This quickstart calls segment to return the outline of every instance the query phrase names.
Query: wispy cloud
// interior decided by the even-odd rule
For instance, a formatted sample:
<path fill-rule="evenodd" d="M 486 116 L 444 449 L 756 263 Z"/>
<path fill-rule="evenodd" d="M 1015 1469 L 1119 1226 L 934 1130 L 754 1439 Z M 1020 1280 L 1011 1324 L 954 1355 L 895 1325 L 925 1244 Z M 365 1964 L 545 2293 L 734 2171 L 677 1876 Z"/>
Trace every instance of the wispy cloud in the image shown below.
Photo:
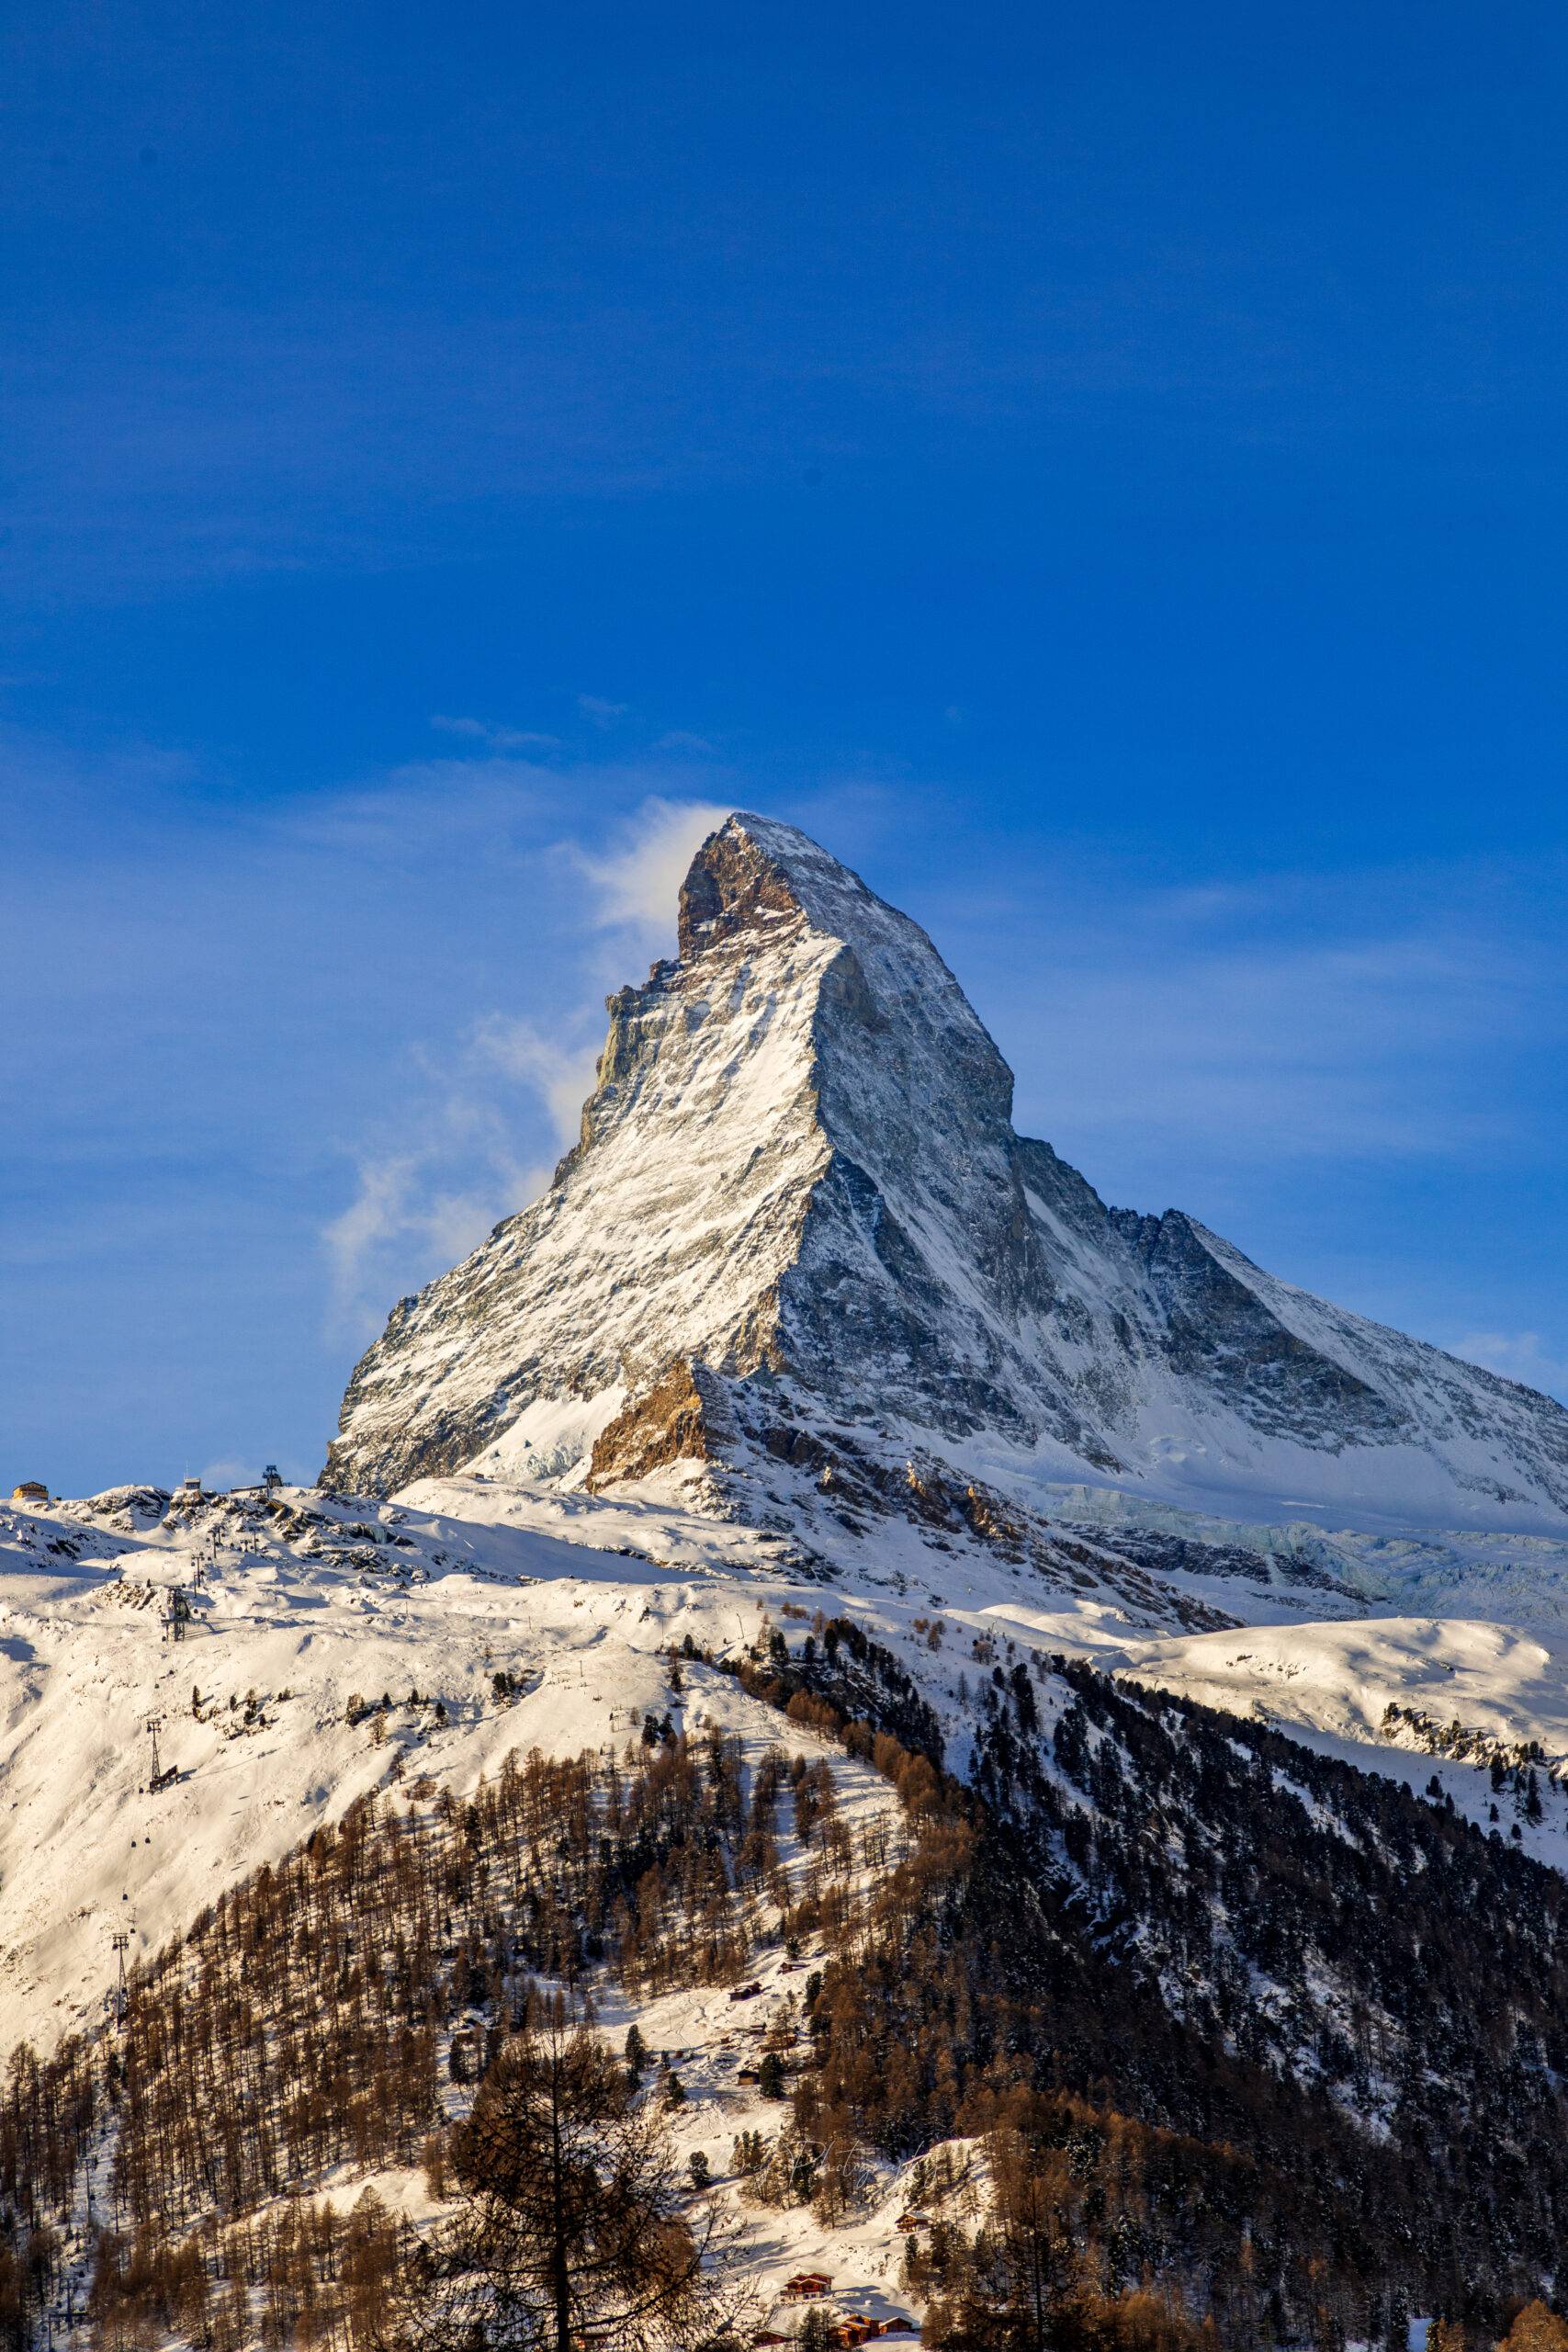
<path fill-rule="evenodd" d="M 260 1460 L 251 1460 L 236 1455 L 223 1455 L 203 1462 L 198 1474 L 208 1492 L 222 1491 L 238 1485 L 254 1482 L 260 1476 L 265 1465 Z"/>
<path fill-rule="evenodd" d="M 355 1154 L 356 1182 L 353 1200 L 321 1228 L 330 1279 L 328 1329 L 333 1337 L 361 1346 L 378 1330 L 393 1298 L 460 1261 L 502 1220 L 536 1199 L 548 1179 L 548 1166 L 526 1163 L 517 1153 L 517 1110 L 473 1077 L 471 1063 L 442 1091 L 420 1086 L 415 1077 L 401 1114 Z"/>
<path fill-rule="evenodd" d="M 380 1326 L 392 1294 L 385 1278 L 391 1266 L 422 1266 L 425 1277 L 464 1258 L 509 1210 L 523 1205 L 526 1196 L 522 1182 L 512 1191 L 498 1185 L 453 1192 L 444 1183 L 437 1156 L 429 1149 L 359 1159 L 355 1195 L 346 1209 L 326 1224 L 321 1234 L 331 1271 L 331 1330 L 361 1344 Z"/>
<path fill-rule="evenodd" d="M 497 724 L 472 717 L 438 715 L 432 716 L 431 724 L 435 729 L 476 741 L 493 751 L 503 752 L 560 748 L 560 737 L 551 733 Z"/>
<path fill-rule="evenodd" d="M 594 726 L 606 730 L 627 715 L 628 705 L 609 700 L 598 695 L 583 693 L 576 697 L 578 710 Z"/>
<path fill-rule="evenodd" d="M 1470 1159 L 1506 1146 L 1524 1108 L 1517 1088 L 1496 1083 L 1497 1056 L 1521 1057 L 1564 1035 L 1562 957 L 1474 907 L 1368 878 L 1320 888 L 1295 878 L 1105 893 L 1092 877 L 1057 872 L 1045 911 L 1012 929 L 1007 907 L 964 912 L 975 932 L 977 982 L 1019 1079 L 1021 1115 L 1041 1131 L 1063 1133 L 1092 1159 L 1100 1144 L 1152 1166 L 1304 1160 Z"/>
<path fill-rule="evenodd" d="M 525 842 L 536 846 L 558 821 L 562 780 L 551 768 L 519 756 L 490 753 L 470 758 L 443 757 L 407 763 L 360 786 L 282 803 L 255 820 L 257 831 L 314 850 L 344 852 L 417 868 L 435 865 L 447 871 L 464 858 L 492 858 Z"/>
<path fill-rule="evenodd" d="M 1568 1399 L 1568 1350 L 1550 1342 L 1535 1330 L 1513 1332 L 1485 1331 L 1469 1333 L 1451 1343 L 1451 1352 L 1540 1392 Z"/>
<path fill-rule="evenodd" d="M 492 1011 L 477 1017 L 449 1045 L 412 1049 L 397 1080 L 398 1104 L 351 1153 L 356 1176 L 354 1198 L 321 1227 L 330 1277 L 329 1328 L 360 1344 L 375 1333 L 390 1298 L 460 1260 L 502 1218 L 525 1206 L 547 1182 L 549 1169 L 537 1159 L 539 1114 L 557 1145 L 575 1141 L 583 1102 L 592 1091 L 604 1018 L 599 992 L 585 990 L 558 1000 L 547 1026 L 536 1017 Z M 581 977 L 594 976 L 608 943 L 620 959 L 628 942 L 671 929 L 678 888 L 694 849 L 728 812 L 720 807 L 649 797 L 615 829 L 602 850 L 568 839 L 554 845 L 560 870 L 576 880 Z M 389 797 L 399 806 L 380 818 L 363 801 L 344 819 L 358 839 L 398 838 L 411 785 L 403 773 Z"/>
<path fill-rule="evenodd" d="M 547 1035 L 531 1020 L 492 1014 L 477 1023 L 471 1043 L 471 1058 L 478 1067 L 489 1067 L 532 1088 L 543 1102 L 557 1135 L 563 1142 L 576 1139 L 582 1105 L 592 1090 L 597 1059 L 595 1048 L 585 1042 L 574 1050 Z"/>
<path fill-rule="evenodd" d="M 725 805 L 698 801 L 675 801 L 651 795 L 618 832 L 610 848 L 601 852 L 574 847 L 571 854 L 590 887 L 591 919 L 603 929 L 626 926 L 643 933 L 671 930 L 680 886 L 697 847 L 731 812 Z"/>
<path fill-rule="evenodd" d="M 1459 1103 L 1443 1057 L 1496 1036 L 1503 1012 L 1496 986 L 1432 940 L 1412 938 L 1218 954 L 1173 952 L 1159 970 L 1060 974 L 1051 991 L 1052 1036 L 1043 1047 L 1053 1083 L 1078 1121 L 1107 1126 L 1175 1125 L 1190 1132 L 1210 1122 L 1232 1155 L 1357 1156 L 1462 1151 L 1500 1137 L 1499 1115 L 1481 1098 Z"/>

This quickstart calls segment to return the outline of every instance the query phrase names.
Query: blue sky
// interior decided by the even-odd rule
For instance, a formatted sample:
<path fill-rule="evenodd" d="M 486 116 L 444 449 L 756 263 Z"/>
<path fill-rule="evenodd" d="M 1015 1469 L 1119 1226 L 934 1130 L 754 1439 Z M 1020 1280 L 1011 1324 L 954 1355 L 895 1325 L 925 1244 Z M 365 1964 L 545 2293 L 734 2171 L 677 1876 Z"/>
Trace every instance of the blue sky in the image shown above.
<path fill-rule="evenodd" d="M 674 880 L 706 809 L 750 804 L 803 821 L 931 928 L 1019 1072 L 1019 1112 L 1121 1203 L 1190 1208 L 1276 1271 L 1568 1396 L 1568 1277 L 1562 1270 L 1564 984 L 1564 25 L 1539 8 L 174 8 L 17 11 L 6 36 L 0 424 L 0 965 L 8 1106 L 0 1160 L 0 1471 L 79 1490 L 123 1477 L 319 1463 L 347 1367 L 389 1306 L 536 1187 L 570 1126 L 609 989 L 666 944 Z"/>

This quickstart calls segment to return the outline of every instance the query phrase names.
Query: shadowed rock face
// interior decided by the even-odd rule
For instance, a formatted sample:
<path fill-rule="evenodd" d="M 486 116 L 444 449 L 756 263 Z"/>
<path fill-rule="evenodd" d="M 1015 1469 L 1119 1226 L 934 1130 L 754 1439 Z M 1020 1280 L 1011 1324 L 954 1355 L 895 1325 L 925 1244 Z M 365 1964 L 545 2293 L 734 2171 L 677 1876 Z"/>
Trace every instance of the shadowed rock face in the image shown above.
<path fill-rule="evenodd" d="M 760 931 L 766 917 L 788 918 L 803 911 L 786 871 L 750 831 L 727 826 L 704 844 L 682 883 L 678 901 L 678 956 L 685 963 L 749 930 Z"/>
<path fill-rule="evenodd" d="M 678 957 L 617 994 L 581 1136 L 541 1202 L 501 1226 L 468 1261 L 399 1306 L 350 1381 L 327 1476 L 379 1492 L 469 1461 L 536 1409 L 581 1407 L 593 1486 L 637 1479 L 680 1461 L 715 1462 L 752 1440 L 776 1453 L 780 1426 L 858 1424 L 886 1448 L 988 1449 L 1071 1477 L 1079 1467 L 1197 1502 L 1220 1490 L 1505 1525 L 1568 1520 L 1568 1415 L 1550 1401 L 1275 1282 L 1189 1216 L 1114 1211 L 1046 1145 L 1014 1134 L 1011 1074 L 929 939 L 805 835 L 766 819 L 733 816 L 702 846 L 681 890 Z"/>

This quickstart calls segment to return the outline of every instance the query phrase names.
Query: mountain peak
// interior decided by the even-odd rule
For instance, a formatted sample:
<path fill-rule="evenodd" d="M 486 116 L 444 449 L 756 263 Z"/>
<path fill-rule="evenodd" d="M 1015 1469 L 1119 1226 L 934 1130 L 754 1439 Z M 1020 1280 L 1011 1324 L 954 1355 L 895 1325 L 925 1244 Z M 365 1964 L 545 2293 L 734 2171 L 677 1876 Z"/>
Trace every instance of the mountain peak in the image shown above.
<path fill-rule="evenodd" d="M 802 831 L 771 818 L 735 812 L 696 851 L 680 895 L 680 956 L 618 993 L 581 1139 L 541 1202 L 501 1226 L 472 1257 L 400 1306 L 351 1379 L 329 1470 L 334 1481 L 383 1490 L 477 1460 L 527 1476 L 634 1479 L 694 1463 L 825 1461 L 823 1430 L 858 1430 L 887 1468 L 931 1448 L 978 1475 L 1110 1480 L 1176 1499 L 1233 1509 L 1237 1498 L 1458 1525 L 1562 1525 L 1568 1513 L 1568 1412 L 1271 1278 L 1192 1218 L 1113 1210 L 1047 1146 L 1016 1135 L 1009 1068 L 925 933 Z"/>
<path fill-rule="evenodd" d="M 858 875 L 800 830 L 779 820 L 736 810 L 699 845 L 681 888 L 679 902 L 679 953 L 685 962 L 743 933 L 763 944 L 794 917 L 824 937 L 858 948 L 893 937 L 906 956 L 928 956 L 946 973 L 929 938 L 913 921 L 877 897 Z"/>
<path fill-rule="evenodd" d="M 784 917 L 808 912 L 816 894 L 811 887 L 816 869 L 827 868 L 863 893 L 865 888 L 795 828 L 747 812 L 737 811 L 704 841 L 696 853 L 681 888 L 679 903 L 679 949 L 685 961 L 744 930 L 762 927 Z"/>

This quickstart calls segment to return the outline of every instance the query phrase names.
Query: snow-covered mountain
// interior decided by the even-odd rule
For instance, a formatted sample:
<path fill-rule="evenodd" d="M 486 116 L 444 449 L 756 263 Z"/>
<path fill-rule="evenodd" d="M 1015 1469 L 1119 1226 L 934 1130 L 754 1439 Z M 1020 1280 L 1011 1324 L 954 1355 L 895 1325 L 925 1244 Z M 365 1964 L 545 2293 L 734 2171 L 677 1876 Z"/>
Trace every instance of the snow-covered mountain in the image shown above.
<path fill-rule="evenodd" d="M 541 1202 L 502 1225 L 463 1264 L 400 1304 L 351 1378 L 326 1474 L 334 1485 L 381 1493 L 466 1464 L 615 1489 L 694 1464 L 711 1502 L 762 1524 L 801 1523 L 825 1506 L 852 1524 L 919 1497 L 944 1466 L 1027 1506 L 1059 1481 L 1085 1481 L 1187 1506 L 1358 1525 L 1522 1530 L 1568 1527 L 1568 1412 L 1551 1399 L 1280 1282 L 1183 1212 L 1149 1216 L 1107 1207 L 1082 1175 L 1011 1125 L 1012 1074 L 926 934 L 797 830 L 736 814 L 701 846 L 681 890 L 679 955 L 610 1001 L 611 1026 L 580 1137 Z"/>
<path fill-rule="evenodd" d="M 1011 1074 L 925 934 L 795 831 L 735 816 L 702 846 L 682 892 L 679 956 L 619 995 L 582 1135 L 545 1198 L 395 1315 L 352 1379 L 325 1489 L 122 1487 L 85 1500 L 0 1503 L 0 2054 L 30 2041 L 0 2104 L 0 2321 L 20 2308 L 40 2346 L 90 2292 L 172 2344 L 203 2339 L 161 2304 L 182 2231 L 240 2294 L 289 2239 L 298 2196 L 383 2199 L 406 2253 L 443 2211 L 439 2144 L 525 1986 L 578 1951 L 601 2030 L 665 2052 L 694 2197 L 723 2202 L 760 2297 L 758 2346 L 792 2341 L 809 2276 L 813 2308 L 908 2336 L 952 2284 L 922 2242 L 979 2227 L 992 2194 L 984 2151 L 947 2095 L 1005 2014 L 1009 2096 L 1023 2050 L 1063 2099 L 1090 2091 L 1112 2133 L 1181 2132 L 1156 2232 L 1135 2170 L 1140 2274 L 1255 2345 L 1261 2309 L 1225 2301 L 1261 2244 L 1269 2340 L 1318 2340 L 1329 2241 L 1338 2334 L 1382 2343 L 1371 2316 L 1459 2274 L 1517 2298 L 1553 2276 L 1567 2204 L 1568 1975 L 1560 1963 L 1568 1819 L 1568 1415 L 1551 1401 L 1277 1282 L 1187 1216 L 1122 1213 L 1010 1120 Z M 153 2096 L 194 2113 L 180 2034 L 223 2059 L 254 2182 L 214 2197 L 209 2163 L 164 2165 Z M 323 2050 L 353 2022 L 355 2059 L 309 2130 L 306 2101 L 259 2096 L 282 2051 Z M 94 2229 L 111 2177 L 114 2205 L 153 2213 L 167 2262 Z M 417 1935 L 361 1898 L 378 1851 L 383 1891 L 440 1895 Z M 572 1774 L 580 1814 L 541 1807 L 522 1867 L 516 1806 Z M 411 2121 L 367 2125 L 395 2062 L 419 2091 Z M 1193 2215 L 1211 2217 L 1210 2143 L 1232 2222 L 1195 2265 Z M 303 1968 L 281 1964 L 285 1888 L 310 1912 Z M 1238 2146 L 1268 2191 L 1233 2209 Z M 282 2341 L 274 2305 L 224 2342 Z M 159 2003 L 173 1990 L 185 2027 L 163 2039 Z M 817 2190 L 831 2142 L 854 2160 Z"/>

